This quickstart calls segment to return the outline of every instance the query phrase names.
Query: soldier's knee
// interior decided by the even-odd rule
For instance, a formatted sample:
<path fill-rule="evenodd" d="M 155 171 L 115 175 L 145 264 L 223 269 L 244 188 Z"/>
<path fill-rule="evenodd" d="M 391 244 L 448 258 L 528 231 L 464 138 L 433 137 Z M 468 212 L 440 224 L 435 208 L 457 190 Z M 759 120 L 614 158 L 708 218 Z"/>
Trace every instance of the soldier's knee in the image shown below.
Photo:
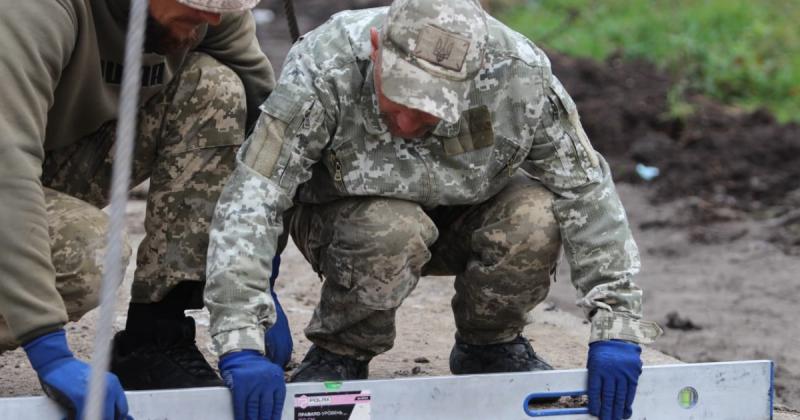
<path fill-rule="evenodd" d="M 106 248 L 104 242 L 86 249 L 85 258 L 81 261 L 81 265 L 74 272 L 66 273 L 57 273 L 57 286 L 63 298 L 70 321 L 77 321 L 85 314 L 100 305 L 100 294 L 103 278 L 103 274 L 106 270 L 105 261 Z M 126 237 L 122 245 L 122 258 L 120 262 L 123 273 L 129 262 L 132 252 Z"/>
<path fill-rule="evenodd" d="M 482 220 L 483 225 L 472 234 L 472 251 L 479 256 L 479 269 L 487 274 L 493 273 L 505 278 L 512 278 L 525 284 L 536 283 L 548 284 L 550 276 L 557 263 L 561 246 L 560 232 L 553 210 L 554 195 L 538 183 L 533 181 L 515 183 L 493 199 Z"/>
<path fill-rule="evenodd" d="M 531 181 L 522 183 L 519 187 L 511 189 L 505 196 L 500 198 L 500 215 L 492 224 L 502 230 L 506 231 L 507 235 L 498 235 L 493 237 L 499 245 L 507 247 L 509 252 L 526 253 L 557 253 L 561 245 L 561 240 L 559 226 L 553 210 L 554 194 L 537 182 Z"/>
<path fill-rule="evenodd" d="M 542 187 L 535 189 L 528 189 L 528 195 L 519 204 L 514 210 L 513 219 L 521 222 L 516 224 L 516 228 L 521 230 L 523 235 L 536 239 L 533 244 L 534 248 L 548 248 L 552 250 L 557 250 L 561 245 L 560 229 L 553 210 L 553 194 Z"/>
<path fill-rule="evenodd" d="M 108 216 L 99 209 L 71 197 L 60 197 L 58 205 L 54 206 L 51 224 L 52 233 L 51 244 L 51 257 L 56 273 L 56 286 L 64 301 L 70 321 L 77 320 L 84 314 L 98 305 L 100 289 L 105 262 L 108 222 Z M 132 253 L 126 237 L 122 239 L 122 269 L 126 268 Z"/>
<path fill-rule="evenodd" d="M 435 225 L 418 204 L 403 200 L 379 198 L 375 199 L 364 199 L 363 204 L 350 214 L 349 221 L 345 224 L 348 229 L 362 230 L 362 234 L 353 238 L 354 240 L 365 241 L 389 255 L 400 255 L 410 252 L 419 252 L 431 246 L 438 236 L 438 231 Z"/>
<path fill-rule="evenodd" d="M 238 75 L 229 67 L 207 54 L 194 52 L 187 57 L 186 69 L 182 77 L 187 82 L 196 85 L 194 91 L 194 99 L 198 107 L 212 107 L 226 110 L 230 113 L 241 113 L 245 117 L 246 109 L 246 97 L 244 85 Z"/>

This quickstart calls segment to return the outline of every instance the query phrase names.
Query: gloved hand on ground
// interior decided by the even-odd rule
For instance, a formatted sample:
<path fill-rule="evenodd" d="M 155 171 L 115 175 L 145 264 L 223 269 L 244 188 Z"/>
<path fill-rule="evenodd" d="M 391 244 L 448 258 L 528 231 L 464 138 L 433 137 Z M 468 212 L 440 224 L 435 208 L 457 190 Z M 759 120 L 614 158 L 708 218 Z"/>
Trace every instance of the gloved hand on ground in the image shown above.
<path fill-rule="evenodd" d="M 596 341 L 590 344 L 587 363 L 588 373 L 588 409 L 590 414 L 595 416 L 602 420 L 612 420 L 627 419 L 632 416 L 632 408 L 639 377 L 642 373 L 641 348 L 636 344 L 619 340 Z"/>
<path fill-rule="evenodd" d="M 37 373 L 44 392 L 66 410 L 68 414 L 68 419 L 84 419 L 91 367 L 86 363 L 76 359 L 68 347 L 64 330 L 60 330 L 39 337 L 23 345 L 25 351 L 32 366 Z M 102 415 L 103 420 L 133 420 L 128 414 L 128 404 L 123 390 L 117 377 L 111 373 L 107 373 L 106 389 Z"/>
<path fill-rule="evenodd" d="M 280 420 L 286 394 L 286 390 L 283 369 L 269 360 L 258 352 L 251 350 L 245 350 L 227 354 L 219 361 L 219 367 L 225 384 L 231 390 L 235 420 Z"/>
<path fill-rule="evenodd" d="M 279 275 L 280 263 L 280 256 L 275 256 L 273 260 L 272 269 L 272 274 L 270 278 L 270 288 L 277 313 L 277 319 L 275 323 L 265 334 L 265 341 L 267 352 L 267 357 L 274 363 L 281 367 L 285 367 L 291 359 L 293 347 L 293 342 L 287 318 L 274 290 L 275 281 Z"/>

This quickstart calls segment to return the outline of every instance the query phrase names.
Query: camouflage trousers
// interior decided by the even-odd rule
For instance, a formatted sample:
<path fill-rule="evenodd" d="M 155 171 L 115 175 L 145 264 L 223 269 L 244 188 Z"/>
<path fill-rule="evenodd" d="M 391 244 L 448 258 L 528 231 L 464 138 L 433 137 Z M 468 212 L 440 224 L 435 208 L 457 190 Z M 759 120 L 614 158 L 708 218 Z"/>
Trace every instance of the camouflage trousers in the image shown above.
<path fill-rule="evenodd" d="M 459 339 L 475 344 L 490 344 L 511 341 L 530 322 L 528 313 L 547 296 L 561 247 L 559 228 L 552 211 L 553 195 L 538 182 L 518 175 L 507 187 L 487 202 L 478 205 L 443 207 L 426 210 L 416 203 L 388 198 L 349 198 L 322 205 L 297 205 L 290 217 L 290 231 L 295 242 L 316 271 L 325 277 L 319 303 L 305 332 L 310 341 L 331 351 L 366 360 L 392 348 L 395 336 L 395 311 L 416 286 L 420 276 L 455 275 L 455 293 L 452 304 Z"/>
<path fill-rule="evenodd" d="M 235 72 L 206 54 L 194 53 L 188 56 L 182 70 L 163 92 L 152 98 L 140 109 L 132 172 L 132 186 L 151 178 L 144 225 L 145 236 L 139 247 L 131 300 L 137 303 L 158 302 L 178 283 L 185 281 L 204 282 L 209 226 L 217 199 L 235 165 L 235 154 L 245 136 L 246 110 L 244 87 Z M 43 166 L 42 184 L 45 190 L 53 262 L 57 273 L 57 287 L 64 300 L 70 320 L 76 320 L 97 305 L 108 216 L 98 208 L 108 205 L 116 127 L 116 121 L 111 121 L 92 134 L 66 148 L 48 152 Z M 4 321 L 0 317 L 0 350 L 15 346 Z"/>

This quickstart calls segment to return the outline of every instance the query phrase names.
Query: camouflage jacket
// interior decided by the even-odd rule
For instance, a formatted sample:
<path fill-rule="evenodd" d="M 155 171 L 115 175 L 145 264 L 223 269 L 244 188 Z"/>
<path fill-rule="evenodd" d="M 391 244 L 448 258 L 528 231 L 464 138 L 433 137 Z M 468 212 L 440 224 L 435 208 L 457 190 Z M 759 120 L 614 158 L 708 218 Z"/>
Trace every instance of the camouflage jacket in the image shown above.
<path fill-rule="evenodd" d="M 373 85 L 369 28 L 382 28 L 386 8 L 341 12 L 305 37 L 289 53 L 276 89 L 261 108 L 263 112 L 253 134 L 240 152 L 237 169 L 218 202 L 210 240 L 206 302 L 211 313 L 211 334 L 219 354 L 240 349 L 263 349 L 263 332 L 276 316 L 268 289 L 271 261 L 282 226 L 281 214 L 296 200 L 303 203 L 321 203 L 342 197 L 363 196 L 385 196 L 417 202 L 426 207 L 482 203 L 504 187 L 519 169 L 541 182 L 557 196 L 553 209 L 559 224 L 574 283 L 581 297 L 578 303 L 592 321 L 592 340 L 616 338 L 645 343 L 656 337 L 659 327 L 641 320 L 641 289 L 630 280 L 640 269 L 639 255 L 605 160 L 593 150 L 579 122 L 576 107 L 552 71 L 546 55 L 530 41 L 493 19 L 488 20 L 490 36 L 485 62 L 471 89 L 469 109 L 456 124 L 441 123 L 428 138 L 409 140 L 392 137 L 381 118 Z"/>

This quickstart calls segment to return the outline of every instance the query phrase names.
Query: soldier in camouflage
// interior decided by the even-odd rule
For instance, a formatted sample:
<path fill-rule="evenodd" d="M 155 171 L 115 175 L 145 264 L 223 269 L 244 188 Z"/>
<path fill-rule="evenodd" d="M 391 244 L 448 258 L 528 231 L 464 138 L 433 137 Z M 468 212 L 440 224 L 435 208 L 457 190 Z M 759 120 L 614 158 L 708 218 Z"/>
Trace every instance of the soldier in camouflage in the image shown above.
<path fill-rule="evenodd" d="M 0 0 L 0 81 L 5 99 L 0 104 L 0 243 L 4 247 L 0 257 L 0 352 L 23 345 L 46 392 L 71 411 L 71 418 L 81 418 L 89 366 L 71 356 L 62 326 L 97 306 L 108 218 L 100 209 L 108 204 L 129 0 L 62 0 L 34 3 Z M 130 389 L 222 385 L 222 381 L 195 346 L 193 319 L 184 315 L 184 309 L 201 308 L 209 225 L 217 198 L 235 166 L 235 154 L 274 84 L 271 65 L 257 43 L 253 17 L 248 11 L 258 0 L 150 0 L 140 92 L 141 99 L 132 177 L 133 185 L 150 178 L 144 237 L 139 249 L 126 330 L 115 336 L 112 369 L 117 375 L 109 375 L 105 418 L 126 418 L 127 408 L 120 384 Z"/>
<path fill-rule="evenodd" d="M 606 161 L 592 147 L 580 123 L 575 105 L 553 73 L 546 55 L 530 41 L 484 13 L 476 0 L 396 0 L 391 7 L 340 13 L 302 39 L 290 52 L 275 90 L 261 108 L 262 113 L 254 131 L 239 153 L 237 166 L 217 205 L 210 237 L 206 303 L 211 313 L 211 335 L 220 355 L 262 349 L 263 330 L 272 324 L 276 313 L 268 293 L 269 257 L 277 251 L 280 234 L 288 231 L 314 270 L 324 278 L 320 301 L 305 332 L 313 346 L 293 375 L 292 381 L 366 379 L 371 358 L 392 348 L 395 332 L 395 312 L 423 275 L 455 275 L 455 294 L 452 304 L 458 330 L 449 365 L 455 374 L 551 369 L 521 335 L 532 309 L 546 298 L 562 245 L 591 328 L 589 362 L 590 412 L 603 418 L 629 417 L 641 364 L 638 343 L 649 343 L 661 332 L 655 324 L 642 320 L 642 291 L 632 280 L 641 262 Z"/>

